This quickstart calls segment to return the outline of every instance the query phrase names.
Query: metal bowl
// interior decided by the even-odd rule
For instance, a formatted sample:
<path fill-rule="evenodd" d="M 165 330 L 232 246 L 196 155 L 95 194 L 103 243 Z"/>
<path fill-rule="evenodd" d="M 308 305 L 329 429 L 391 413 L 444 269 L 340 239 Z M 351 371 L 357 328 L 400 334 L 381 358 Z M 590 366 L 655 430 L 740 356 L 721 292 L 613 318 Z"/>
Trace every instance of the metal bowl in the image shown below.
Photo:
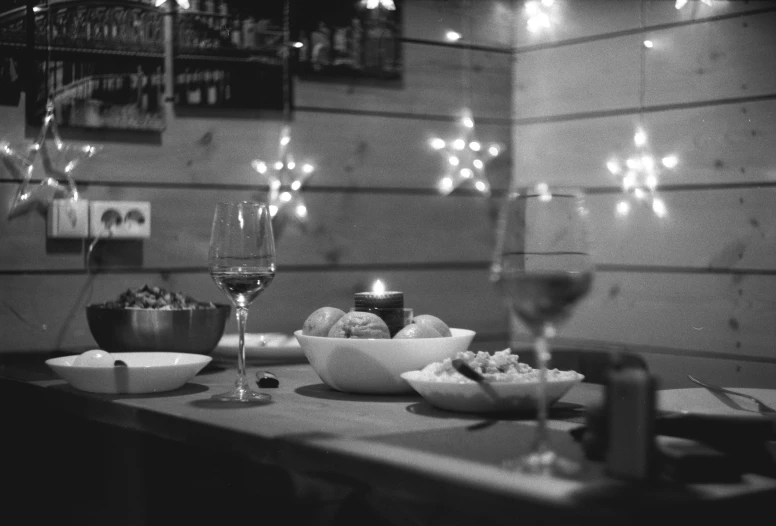
<path fill-rule="evenodd" d="M 222 336 L 231 311 L 230 305 L 216 304 L 214 308 L 206 308 L 185 310 L 135 309 L 110 308 L 100 304 L 86 306 L 87 321 L 89 328 L 95 340 L 100 348 L 109 352 L 170 352 L 208 354 L 214 350 Z"/>

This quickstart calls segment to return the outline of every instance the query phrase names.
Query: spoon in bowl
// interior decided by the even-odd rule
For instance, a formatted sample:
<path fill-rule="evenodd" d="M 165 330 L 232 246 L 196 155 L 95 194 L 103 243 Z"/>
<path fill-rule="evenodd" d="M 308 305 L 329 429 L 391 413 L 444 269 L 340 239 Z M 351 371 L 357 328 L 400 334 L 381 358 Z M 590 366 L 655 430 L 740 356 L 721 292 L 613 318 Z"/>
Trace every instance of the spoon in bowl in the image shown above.
<path fill-rule="evenodd" d="M 476 371 L 464 361 L 456 358 L 452 360 L 452 365 L 461 375 L 478 383 L 489 397 L 494 400 L 500 398 L 490 383 L 489 379 L 483 376 L 483 375 Z"/>

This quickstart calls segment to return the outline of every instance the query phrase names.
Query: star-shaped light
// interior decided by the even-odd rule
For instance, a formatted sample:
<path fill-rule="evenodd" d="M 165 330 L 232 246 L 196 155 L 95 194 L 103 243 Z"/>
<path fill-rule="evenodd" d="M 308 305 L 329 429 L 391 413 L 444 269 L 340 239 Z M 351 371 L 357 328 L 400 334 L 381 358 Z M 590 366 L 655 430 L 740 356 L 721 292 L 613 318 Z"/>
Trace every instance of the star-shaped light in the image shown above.
<path fill-rule="evenodd" d="M 431 139 L 430 144 L 432 148 L 442 153 L 446 167 L 445 172 L 438 184 L 439 191 L 445 195 L 449 194 L 456 188 L 465 183 L 471 184 L 476 190 L 486 195 L 490 194 L 490 185 L 484 171 L 486 161 L 500 154 L 501 146 L 495 143 L 483 144 L 475 138 L 473 118 L 469 109 L 465 109 L 459 123 L 459 134 L 457 138 L 447 141 L 437 137 Z"/>
<path fill-rule="evenodd" d="M 667 214 L 667 209 L 663 200 L 659 198 L 657 190 L 663 169 L 672 169 L 678 165 L 678 159 L 676 155 L 670 155 L 663 157 L 658 161 L 653 155 L 648 147 L 647 135 L 642 127 L 638 127 L 634 136 L 635 151 L 624 162 L 617 158 L 610 159 L 606 165 L 611 174 L 620 178 L 623 192 L 637 201 L 648 204 L 656 216 L 663 217 Z M 626 216 L 631 210 L 630 199 L 623 199 L 617 205 L 616 211 L 619 216 Z"/>
<path fill-rule="evenodd" d="M 80 163 L 96 154 L 101 148 L 92 145 L 76 146 L 67 144 L 60 138 L 55 118 L 53 100 L 47 101 L 46 110 L 41 129 L 35 142 L 15 149 L 7 141 L 0 141 L 0 154 L 3 158 L 4 164 L 22 183 L 17 191 L 11 204 L 8 218 L 13 217 L 24 213 L 33 207 L 45 208 L 55 197 L 62 197 L 75 201 L 79 198 L 77 187 L 72 173 Z M 47 175 L 37 186 L 31 187 L 32 174 L 38 154 L 40 154 L 43 168 Z M 47 145 L 47 137 L 50 132 L 54 140 L 54 148 L 51 152 Z M 59 183 L 62 179 L 66 180 L 66 185 Z"/>
<path fill-rule="evenodd" d="M 252 163 L 253 168 L 260 174 L 267 177 L 270 189 L 268 202 L 270 212 L 273 218 L 285 208 L 288 208 L 296 219 L 301 222 L 306 222 L 308 211 L 300 192 L 303 185 L 312 174 L 315 168 L 311 163 L 297 163 L 290 151 L 291 136 L 289 125 L 284 125 L 280 135 L 278 160 L 272 163 L 268 163 L 260 159 L 256 159 Z"/>
<path fill-rule="evenodd" d="M 683 8 L 688 2 L 688 0 L 676 0 L 675 7 L 678 10 Z M 712 0 L 700 0 L 701 2 L 702 3 L 708 6 L 712 6 Z"/>
<path fill-rule="evenodd" d="M 179 7 L 183 8 L 184 9 L 189 9 L 190 5 L 189 0 L 175 0 Z M 172 0 L 155 0 L 154 4 L 156 6 L 154 7 L 159 7 Z"/>

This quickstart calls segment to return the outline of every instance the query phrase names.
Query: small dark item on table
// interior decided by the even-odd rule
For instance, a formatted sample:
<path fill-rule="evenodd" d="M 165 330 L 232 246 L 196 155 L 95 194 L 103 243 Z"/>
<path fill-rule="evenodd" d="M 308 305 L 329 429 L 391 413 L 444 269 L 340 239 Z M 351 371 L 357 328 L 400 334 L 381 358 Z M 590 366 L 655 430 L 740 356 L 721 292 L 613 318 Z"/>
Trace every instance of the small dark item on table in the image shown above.
<path fill-rule="evenodd" d="M 393 291 L 386 291 L 384 292 L 363 292 L 354 294 L 354 307 L 356 311 L 368 312 L 378 315 L 388 326 L 391 338 L 404 327 L 404 301 L 403 292 Z"/>
<path fill-rule="evenodd" d="M 256 373 L 257 379 L 257 385 L 262 388 L 275 388 L 279 387 L 279 381 L 275 375 L 267 371 L 259 371 Z"/>

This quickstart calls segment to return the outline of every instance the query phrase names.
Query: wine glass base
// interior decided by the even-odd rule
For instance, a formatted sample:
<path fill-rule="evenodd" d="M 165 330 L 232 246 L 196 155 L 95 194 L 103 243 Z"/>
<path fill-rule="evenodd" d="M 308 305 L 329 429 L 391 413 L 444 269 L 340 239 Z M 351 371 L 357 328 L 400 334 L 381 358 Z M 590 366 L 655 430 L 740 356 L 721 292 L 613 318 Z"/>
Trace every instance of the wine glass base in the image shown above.
<path fill-rule="evenodd" d="M 224 393 L 214 395 L 210 398 L 215 401 L 230 402 L 249 403 L 260 404 L 269 402 L 272 398 L 270 394 L 256 392 L 249 389 L 241 388 L 237 388 Z"/>
<path fill-rule="evenodd" d="M 532 452 L 525 456 L 515 459 L 504 461 L 501 468 L 511 471 L 517 471 L 528 474 L 534 475 L 557 476 L 572 476 L 578 473 L 581 469 L 581 464 L 566 458 L 560 456 L 552 450 L 546 450 Z"/>

